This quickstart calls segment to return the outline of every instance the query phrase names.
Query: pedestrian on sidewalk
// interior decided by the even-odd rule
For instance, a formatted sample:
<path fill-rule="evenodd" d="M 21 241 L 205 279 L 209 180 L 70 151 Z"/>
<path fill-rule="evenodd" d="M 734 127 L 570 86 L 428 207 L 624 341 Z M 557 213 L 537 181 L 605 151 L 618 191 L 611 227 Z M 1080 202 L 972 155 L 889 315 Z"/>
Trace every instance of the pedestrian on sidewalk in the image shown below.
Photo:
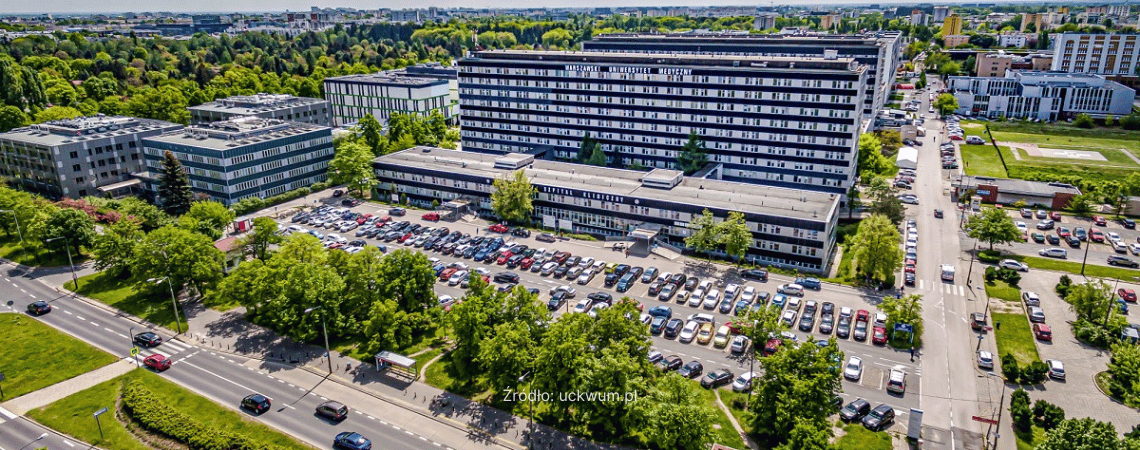
<path fill-rule="evenodd" d="M 915 351 L 914 347 L 911 347 L 910 350 L 910 361 L 913 362 L 914 362 L 914 357 Z"/>

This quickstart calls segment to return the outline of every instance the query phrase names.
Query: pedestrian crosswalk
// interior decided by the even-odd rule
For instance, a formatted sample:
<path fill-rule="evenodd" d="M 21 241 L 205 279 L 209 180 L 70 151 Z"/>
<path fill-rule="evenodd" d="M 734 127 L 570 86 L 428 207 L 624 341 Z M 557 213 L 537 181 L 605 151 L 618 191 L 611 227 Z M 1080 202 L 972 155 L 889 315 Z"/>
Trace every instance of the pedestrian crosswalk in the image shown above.
<path fill-rule="evenodd" d="M 950 284 L 940 281 L 926 282 L 926 280 L 918 280 L 918 290 L 927 290 L 933 292 L 941 292 L 950 295 L 965 296 L 966 292 L 966 287 L 959 285 Z"/>
<path fill-rule="evenodd" d="M 194 348 L 192 345 L 173 340 L 164 340 L 159 346 L 149 348 L 139 347 L 138 357 L 141 359 L 154 354 L 161 354 L 168 357 L 172 357 L 187 350 Z"/>
<path fill-rule="evenodd" d="M 0 424 L 4 423 L 8 420 L 16 419 L 17 415 L 3 408 L 0 408 Z"/>

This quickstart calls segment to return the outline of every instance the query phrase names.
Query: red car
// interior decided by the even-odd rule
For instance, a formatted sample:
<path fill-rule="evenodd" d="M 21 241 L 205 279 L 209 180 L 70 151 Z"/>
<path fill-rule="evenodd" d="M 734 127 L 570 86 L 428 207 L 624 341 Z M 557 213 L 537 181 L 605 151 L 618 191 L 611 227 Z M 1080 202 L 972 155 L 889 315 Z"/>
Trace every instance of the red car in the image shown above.
<path fill-rule="evenodd" d="M 147 367 L 160 372 L 170 368 L 172 363 L 172 360 L 161 354 L 154 354 L 147 357 L 143 360 L 143 364 Z"/>
<path fill-rule="evenodd" d="M 1134 303 L 1137 302 L 1137 297 L 1135 292 L 1131 289 L 1122 288 L 1118 290 L 1118 295 L 1125 301 Z"/>
<path fill-rule="evenodd" d="M 534 264 L 535 260 L 532 258 L 524 258 L 521 262 L 520 264 L 520 268 L 524 270 L 528 270 Z"/>
<path fill-rule="evenodd" d="M 768 340 L 765 345 L 764 350 L 764 355 L 770 355 L 776 353 L 782 345 L 782 340 L 777 338 L 773 338 Z"/>
<path fill-rule="evenodd" d="M 413 236 L 413 234 L 409 232 L 397 239 L 398 242 L 401 243 L 405 242 L 405 241 Z"/>
<path fill-rule="evenodd" d="M 1062 238 L 1066 238 L 1070 236 L 1070 230 L 1066 227 L 1059 227 L 1058 226 L 1057 231 L 1058 236 Z"/>
<path fill-rule="evenodd" d="M 905 268 L 905 272 L 910 273 L 915 273 L 916 267 L 914 264 L 907 264 Z"/>
<path fill-rule="evenodd" d="M 506 225 L 500 224 L 495 224 L 490 226 L 490 231 L 495 232 L 501 233 L 505 233 L 509 231 L 509 229 Z"/>
<path fill-rule="evenodd" d="M 877 326 L 873 328 L 872 338 L 872 342 L 877 345 L 884 345 L 887 341 L 887 336 L 886 329 L 883 327 Z"/>
<path fill-rule="evenodd" d="M 1062 220 L 1062 215 L 1058 212 L 1055 211 L 1050 213 L 1050 219 L 1059 222 Z"/>
<path fill-rule="evenodd" d="M 440 220 L 440 217 L 438 213 L 427 213 L 422 216 L 422 219 L 427 221 L 431 221 L 435 222 Z"/>
<path fill-rule="evenodd" d="M 440 281 L 448 281 L 453 274 L 459 270 L 453 267 L 454 268 L 448 268 L 442 271 L 438 277 Z"/>
<path fill-rule="evenodd" d="M 858 310 L 856 316 L 855 322 L 868 322 L 869 320 L 869 312 L 866 310 Z"/>
<path fill-rule="evenodd" d="M 1051 328 L 1047 325 L 1038 323 L 1033 325 L 1033 331 L 1036 339 L 1043 341 L 1052 341 Z"/>
<path fill-rule="evenodd" d="M 497 264 L 502 265 L 506 264 L 506 262 L 514 255 L 509 251 L 504 251 L 499 257 L 496 262 Z"/>
<path fill-rule="evenodd" d="M 378 219 L 376 223 L 379 224 L 385 224 L 391 221 L 393 217 L 389 216 L 385 216 L 382 218 Z"/>
<path fill-rule="evenodd" d="M 1105 238 L 1104 234 L 1100 230 L 1095 228 L 1091 228 L 1088 234 L 1088 239 L 1093 242 L 1103 243 Z"/>
<path fill-rule="evenodd" d="M 1094 216 L 1093 218 L 1093 222 L 1098 226 L 1106 226 L 1106 220 L 1104 217 L 1098 216 Z"/>

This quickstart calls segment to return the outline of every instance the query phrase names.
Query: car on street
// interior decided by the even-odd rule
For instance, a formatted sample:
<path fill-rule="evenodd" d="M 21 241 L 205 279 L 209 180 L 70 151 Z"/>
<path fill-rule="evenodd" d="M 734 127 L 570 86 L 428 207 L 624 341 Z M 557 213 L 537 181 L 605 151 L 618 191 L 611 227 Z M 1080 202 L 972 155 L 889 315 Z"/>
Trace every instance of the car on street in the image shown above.
<path fill-rule="evenodd" d="M 141 333 L 135 335 L 133 340 L 136 345 L 147 348 L 158 346 L 162 343 L 162 338 L 156 333 L 150 331 Z"/>
<path fill-rule="evenodd" d="M 315 411 L 317 415 L 327 418 L 334 421 L 341 421 L 348 417 L 348 407 L 339 402 L 333 401 L 326 401 L 316 407 Z"/>
<path fill-rule="evenodd" d="M 740 276 L 744 279 L 762 282 L 767 282 L 768 278 L 768 271 L 763 269 L 748 269 L 741 272 Z"/>
<path fill-rule="evenodd" d="M 1067 252 L 1065 249 L 1054 247 L 1043 249 L 1038 252 L 1040 256 L 1063 259 L 1067 259 Z"/>
<path fill-rule="evenodd" d="M 1065 380 L 1065 371 L 1062 361 L 1050 359 L 1045 361 L 1048 368 L 1048 376 L 1051 378 L 1061 380 Z"/>
<path fill-rule="evenodd" d="M 839 414 L 842 421 L 849 422 L 859 420 L 871 411 L 871 404 L 862 398 L 857 398 L 846 405 L 841 409 Z"/>
<path fill-rule="evenodd" d="M 1028 271 L 1030 267 L 1026 264 L 1012 259 L 1004 259 L 999 262 L 999 267 L 1013 270 L 1018 271 Z"/>
<path fill-rule="evenodd" d="M 789 284 L 784 284 L 777 287 L 777 292 L 781 294 L 796 296 L 804 296 L 804 291 L 803 286 L 796 284 L 793 283 Z"/>
<path fill-rule="evenodd" d="M 1039 323 L 1045 323 L 1045 314 L 1043 310 L 1039 307 L 1035 306 L 1031 306 L 1028 310 L 1028 314 L 1030 322 Z"/>
<path fill-rule="evenodd" d="M 346 432 L 348 431 L 339 433 L 335 436 L 333 444 L 334 448 L 345 450 L 371 450 L 372 446 L 371 441 L 360 434 L 356 432 Z"/>
<path fill-rule="evenodd" d="M 144 366 L 145 366 L 159 372 L 164 371 L 170 368 L 172 364 L 172 360 L 166 356 L 161 354 L 153 354 L 146 357 L 143 361 Z"/>
<path fill-rule="evenodd" d="M 732 382 L 733 378 L 732 372 L 726 369 L 718 369 L 710 372 L 704 377 L 701 380 L 701 386 L 705 388 L 715 388 Z"/>
<path fill-rule="evenodd" d="M 895 415 L 893 407 L 885 404 L 881 404 L 875 408 L 862 419 L 862 424 L 868 429 L 872 431 L 879 431 L 888 427 L 893 423 Z"/>
<path fill-rule="evenodd" d="M 251 410 L 258 414 L 261 414 L 269 410 L 271 406 L 271 400 L 264 395 L 255 393 L 244 397 L 240 404 L 242 408 Z"/>
<path fill-rule="evenodd" d="M 1046 341 L 1051 342 L 1052 338 L 1051 328 L 1047 325 L 1042 323 L 1034 323 L 1032 328 L 1035 338 L 1042 341 Z"/>
<path fill-rule="evenodd" d="M 683 366 L 678 370 L 678 374 L 683 377 L 692 379 L 700 376 L 703 372 L 703 367 L 701 363 L 697 361 L 690 361 Z"/>
<path fill-rule="evenodd" d="M 863 372 L 863 364 L 862 359 L 856 356 L 851 356 L 848 361 L 844 369 L 844 378 L 853 381 L 859 381 Z"/>
<path fill-rule="evenodd" d="M 46 302 L 42 301 L 37 301 L 27 305 L 26 310 L 31 315 L 38 316 L 49 313 L 52 308 L 50 304 Z"/>

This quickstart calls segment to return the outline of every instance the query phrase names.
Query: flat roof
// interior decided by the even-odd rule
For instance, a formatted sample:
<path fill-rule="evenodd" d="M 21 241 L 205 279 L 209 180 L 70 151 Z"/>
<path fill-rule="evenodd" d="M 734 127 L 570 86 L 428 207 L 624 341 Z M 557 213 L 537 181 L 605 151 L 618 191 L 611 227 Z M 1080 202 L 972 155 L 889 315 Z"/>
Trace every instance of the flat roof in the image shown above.
<path fill-rule="evenodd" d="M 526 60 L 559 63 L 611 63 L 640 64 L 657 66 L 668 65 L 697 66 L 725 66 L 738 67 L 743 69 L 752 68 L 807 69 L 846 71 L 852 72 L 865 70 L 865 66 L 859 65 L 853 57 L 837 57 L 833 59 L 826 59 L 822 57 L 799 57 L 754 55 L 666 54 L 657 54 L 632 52 L 579 51 L 491 50 L 475 52 L 473 56 L 463 60 Z"/>
<path fill-rule="evenodd" d="M 1081 191 L 1074 186 L 1062 183 L 1050 182 L 1032 181 L 1017 179 L 971 176 L 963 176 L 955 183 L 955 187 L 975 187 L 979 185 L 986 185 L 997 186 L 1001 193 L 1042 196 L 1051 196 L 1057 193 L 1066 193 L 1076 195 L 1081 195 Z"/>
<path fill-rule="evenodd" d="M 248 96 L 234 96 L 190 107 L 189 110 L 196 110 L 218 112 L 243 115 L 249 115 L 264 112 L 280 110 L 300 106 L 327 103 L 324 99 L 301 97 L 279 94 L 256 94 Z"/>
<path fill-rule="evenodd" d="M 207 124 L 193 125 L 184 129 L 144 139 L 147 141 L 163 142 L 201 148 L 223 151 L 243 146 L 282 138 L 323 129 L 331 131 L 330 127 L 312 124 L 248 116 L 243 116 Z"/>
<path fill-rule="evenodd" d="M 327 77 L 323 81 L 344 82 L 412 87 L 424 87 L 442 84 L 448 84 L 447 80 L 425 76 L 419 76 L 413 75 L 400 71 L 389 71 L 367 74 L 348 75 L 336 77 Z"/>
<path fill-rule="evenodd" d="M 685 177 L 679 184 L 669 190 L 644 186 L 641 180 L 651 172 L 610 168 L 543 160 L 536 160 L 523 169 L 533 184 L 545 186 L 584 190 L 598 193 L 656 200 L 726 210 L 765 214 L 810 220 L 827 221 L 831 213 L 838 208 L 839 198 L 834 194 L 718 180 Z M 495 168 L 495 161 L 500 155 L 420 146 L 375 158 L 373 162 L 419 169 L 426 169 L 486 178 L 492 180 L 508 175 L 514 171 Z"/>
<path fill-rule="evenodd" d="M 785 41 L 801 41 L 805 43 L 816 43 L 822 41 L 852 43 L 850 44 L 874 42 L 884 38 L 892 39 L 901 37 L 901 32 L 889 32 L 850 34 L 801 33 L 793 34 L 762 34 L 719 32 L 705 31 L 701 32 L 695 31 L 685 32 L 661 33 L 612 33 L 593 36 L 591 40 L 600 42 L 611 41 L 642 41 L 661 40 L 676 41 L 695 40 L 714 41 L 718 40 L 727 41 Z"/>
<path fill-rule="evenodd" d="M 164 121 L 123 116 L 105 116 L 101 115 L 80 117 L 47 122 L 14 129 L 0 134 L 0 139 L 46 146 L 54 146 L 118 136 L 125 136 L 148 131 L 166 131 L 182 128 L 182 125 Z"/>

